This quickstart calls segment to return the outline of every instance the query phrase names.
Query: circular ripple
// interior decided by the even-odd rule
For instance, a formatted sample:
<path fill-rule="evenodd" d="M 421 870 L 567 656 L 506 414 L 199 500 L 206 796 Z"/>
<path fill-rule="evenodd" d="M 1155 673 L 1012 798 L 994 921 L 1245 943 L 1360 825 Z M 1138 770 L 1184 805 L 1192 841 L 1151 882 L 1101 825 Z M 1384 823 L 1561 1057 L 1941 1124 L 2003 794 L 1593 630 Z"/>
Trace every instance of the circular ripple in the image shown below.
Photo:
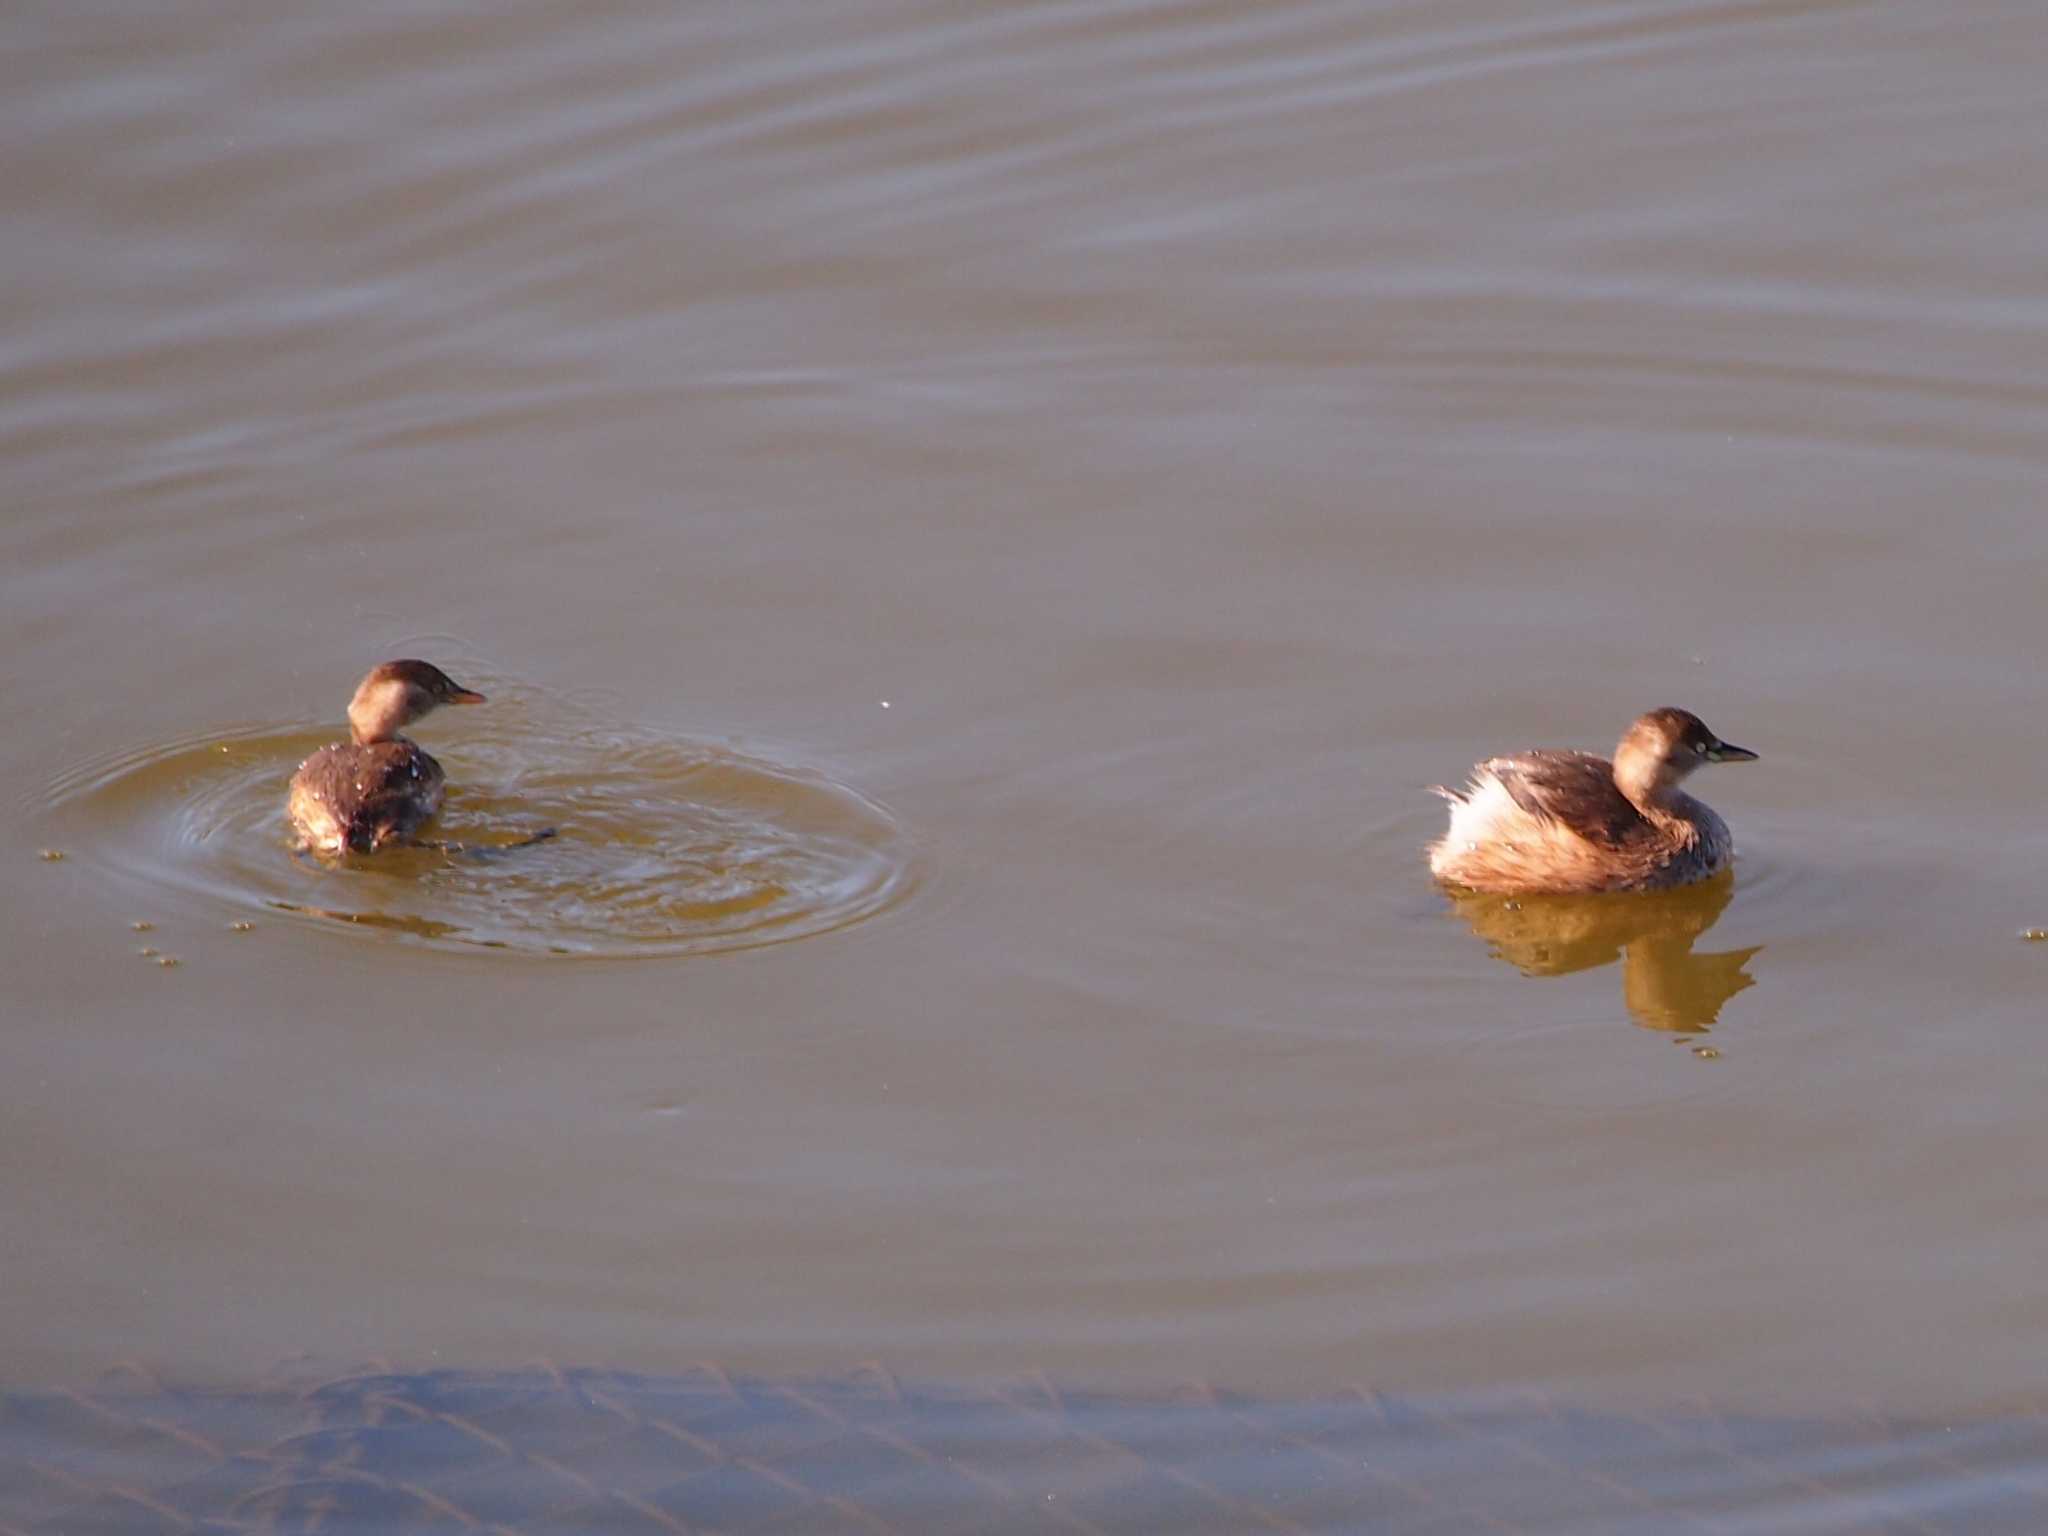
<path fill-rule="evenodd" d="M 559 701 L 540 713 L 514 691 L 494 686 L 487 721 L 482 710 L 438 714 L 417 734 L 449 771 L 448 802 L 427 835 L 444 844 L 324 862 L 293 852 L 284 819 L 285 788 L 298 762 L 333 736 L 333 731 L 252 729 L 172 743 L 75 770 L 51 789 L 58 814 L 77 824 L 71 844 L 136 878 L 209 897 L 227 906 L 289 912 L 316 921 L 380 928 L 425 944 L 577 956 L 689 955 L 757 946 L 830 931 L 874 914 L 906 892 L 910 872 L 901 830 L 881 807 L 834 781 L 695 742 L 603 727 L 563 728 Z M 548 841 L 512 847 L 541 829 L 554 829 Z"/>

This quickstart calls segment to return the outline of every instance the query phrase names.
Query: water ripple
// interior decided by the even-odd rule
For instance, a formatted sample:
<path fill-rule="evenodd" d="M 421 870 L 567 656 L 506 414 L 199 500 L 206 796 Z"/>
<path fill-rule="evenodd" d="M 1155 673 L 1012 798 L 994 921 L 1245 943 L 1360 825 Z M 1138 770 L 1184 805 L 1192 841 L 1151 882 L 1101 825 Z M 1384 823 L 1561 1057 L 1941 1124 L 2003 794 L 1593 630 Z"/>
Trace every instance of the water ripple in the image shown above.
<path fill-rule="evenodd" d="M 903 898 L 912 882 L 905 837 L 884 809 L 836 781 L 699 742 L 629 728 L 564 726 L 558 705 L 534 714 L 520 697 L 493 689 L 493 720 L 474 729 L 422 733 L 451 774 L 448 802 L 431 834 L 447 846 L 399 849 L 329 864 L 293 852 L 283 817 L 284 786 L 297 763 L 332 732 L 260 726 L 176 740 L 74 767 L 50 786 L 49 799 L 81 854 L 147 882 L 209 899 L 225 907 L 288 912 L 315 921 L 383 930 L 429 945 L 573 956 L 679 956 L 753 947 L 839 929 Z M 543 827 L 556 835 L 532 846 L 511 846 Z"/>

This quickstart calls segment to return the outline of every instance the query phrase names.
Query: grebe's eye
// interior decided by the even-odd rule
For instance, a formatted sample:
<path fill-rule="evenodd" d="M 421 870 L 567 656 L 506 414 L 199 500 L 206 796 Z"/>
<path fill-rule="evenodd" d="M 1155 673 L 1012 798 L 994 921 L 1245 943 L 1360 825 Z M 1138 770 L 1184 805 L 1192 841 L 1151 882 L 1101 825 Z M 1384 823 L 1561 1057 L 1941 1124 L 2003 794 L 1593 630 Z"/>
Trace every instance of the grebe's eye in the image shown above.
<path fill-rule="evenodd" d="M 1691 744 L 1696 755 L 1705 756 L 1708 750 L 1707 744 L 1700 741 L 1696 741 Z"/>

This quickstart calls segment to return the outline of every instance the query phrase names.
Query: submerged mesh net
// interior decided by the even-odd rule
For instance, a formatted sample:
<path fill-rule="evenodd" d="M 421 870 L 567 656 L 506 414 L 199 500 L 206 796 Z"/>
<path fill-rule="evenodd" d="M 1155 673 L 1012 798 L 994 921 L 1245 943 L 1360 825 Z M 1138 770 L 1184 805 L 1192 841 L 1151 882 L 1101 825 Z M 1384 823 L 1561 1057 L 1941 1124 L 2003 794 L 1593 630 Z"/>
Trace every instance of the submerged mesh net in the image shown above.
<path fill-rule="evenodd" d="M 128 1369 L 85 1392 L 0 1392 L 0 1536 L 110 1536 L 114 1532 L 521 1533 L 850 1532 L 942 1536 L 1035 1532 L 1119 1532 L 1628 1533 L 2037 1532 L 2048 1530 L 2048 1419 L 2032 1404 L 1938 1425 L 1884 1418 L 1736 1418 L 1701 1404 L 1650 1418 L 1588 1412 L 1532 1397 L 1417 1402 L 1360 1390 L 1300 1400 L 1241 1397 L 1197 1385 L 1151 1398 L 1065 1391 L 1042 1376 L 983 1388 L 907 1383 L 878 1367 L 818 1381 L 742 1378 L 710 1366 L 671 1377 L 560 1370 L 355 1374 L 314 1384 L 263 1383 L 238 1391 L 182 1389 Z"/>

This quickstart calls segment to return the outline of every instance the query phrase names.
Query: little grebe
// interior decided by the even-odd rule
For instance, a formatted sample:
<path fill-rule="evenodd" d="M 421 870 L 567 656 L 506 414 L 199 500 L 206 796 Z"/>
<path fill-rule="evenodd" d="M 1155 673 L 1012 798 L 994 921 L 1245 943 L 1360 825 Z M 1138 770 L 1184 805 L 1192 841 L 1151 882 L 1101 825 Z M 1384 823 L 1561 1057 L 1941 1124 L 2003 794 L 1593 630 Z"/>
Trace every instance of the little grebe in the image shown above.
<path fill-rule="evenodd" d="M 398 731 L 443 704 L 484 703 L 484 695 L 460 687 L 437 667 L 420 660 L 394 660 L 373 668 L 359 685 L 348 709 L 352 740 L 325 746 L 301 763 L 290 784 L 288 817 L 305 846 L 319 853 L 368 852 L 407 840 L 440 810 L 445 790 L 445 773 L 437 761 Z"/>
<path fill-rule="evenodd" d="M 1665 888 L 1706 880 L 1729 866 L 1734 851 L 1728 826 L 1709 807 L 1679 790 L 1683 780 L 1703 763 L 1753 761 L 1758 754 L 1722 741 L 1694 714 L 1664 707 L 1640 716 L 1624 735 L 1611 762 L 1585 752 L 1536 750 L 1479 763 L 1464 791 L 1434 788 L 1452 803 L 1448 833 L 1428 850 L 1430 868 L 1441 880 L 1481 891 L 1509 894 Z"/>

